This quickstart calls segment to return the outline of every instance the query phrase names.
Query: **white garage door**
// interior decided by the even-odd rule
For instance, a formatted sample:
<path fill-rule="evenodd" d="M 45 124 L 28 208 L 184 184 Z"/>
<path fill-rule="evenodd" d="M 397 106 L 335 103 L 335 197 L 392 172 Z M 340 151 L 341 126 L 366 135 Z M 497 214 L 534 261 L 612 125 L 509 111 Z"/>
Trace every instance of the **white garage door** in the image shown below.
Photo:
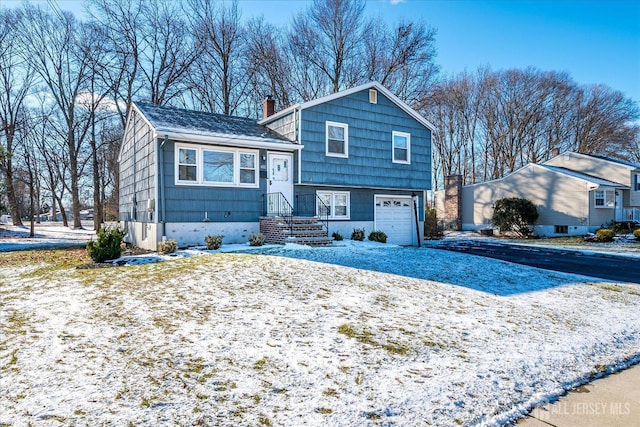
<path fill-rule="evenodd" d="M 413 244 L 413 235 L 415 228 L 413 224 L 412 201 L 411 197 L 397 197 L 375 196 L 375 229 L 385 232 L 388 238 L 386 242 L 401 245 L 409 245 Z"/>

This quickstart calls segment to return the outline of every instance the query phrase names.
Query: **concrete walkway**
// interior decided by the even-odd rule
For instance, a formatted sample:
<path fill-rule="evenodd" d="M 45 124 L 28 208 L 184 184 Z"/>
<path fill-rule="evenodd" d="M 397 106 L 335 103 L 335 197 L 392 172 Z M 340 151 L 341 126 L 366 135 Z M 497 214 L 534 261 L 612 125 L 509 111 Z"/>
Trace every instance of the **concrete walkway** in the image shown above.
<path fill-rule="evenodd" d="M 577 388 L 553 403 L 540 406 L 536 408 L 526 417 L 517 422 L 518 427 L 547 427 L 551 426 L 562 427 L 607 427 L 611 426 L 620 427 L 640 427 L 640 422 L 640 364 Z"/>

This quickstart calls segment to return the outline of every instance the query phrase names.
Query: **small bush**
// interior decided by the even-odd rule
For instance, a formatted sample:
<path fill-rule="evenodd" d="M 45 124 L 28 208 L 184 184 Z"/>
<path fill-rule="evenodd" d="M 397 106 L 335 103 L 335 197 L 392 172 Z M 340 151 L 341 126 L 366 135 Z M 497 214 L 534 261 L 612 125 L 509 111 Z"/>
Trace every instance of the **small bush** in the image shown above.
<path fill-rule="evenodd" d="M 248 238 L 250 246 L 260 246 L 264 245 L 265 241 L 265 237 L 262 233 L 259 233 L 251 235 Z"/>
<path fill-rule="evenodd" d="M 534 225 L 539 215 L 536 207 L 530 200 L 519 198 L 503 198 L 495 202 L 492 220 L 493 225 L 499 228 L 501 233 L 510 231 L 515 232 L 518 236 L 526 238 L 532 233 L 531 226 Z"/>
<path fill-rule="evenodd" d="M 100 228 L 97 235 L 97 241 L 92 240 L 87 243 L 86 248 L 88 254 L 94 262 L 102 262 L 119 258 L 122 251 L 122 240 L 126 233 L 125 230 L 117 228 L 107 228 Z"/>
<path fill-rule="evenodd" d="M 205 238 L 205 243 L 208 250 L 215 250 L 219 249 L 222 245 L 222 241 L 223 237 L 222 235 L 207 235 Z"/>
<path fill-rule="evenodd" d="M 373 231 L 369 234 L 368 238 L 370 241 L 374 241 L 382 243 L 386 243 L 387 241 L 387 236 L 384 232 L 380 231 Z"/>
<path fill-rule="evenodd" d="M 351 240 L 362 241 L 364 240 L 365 234 L 365 229 L 358 229 L 354 228 L 351 235 Z"/>
<path fill-rule="evenodd" d="M 178 248 L 176 240 L 172 239 L 167 239 L 169 240 L 162 241 L 158 243 L 158 252 L 162 254 L 165 254 L 174 253 Z"/>
<path fill-rule="evenodd" d="M 596 231 L 596 235 L 597 241 L 602 242 L 612 242 L 615 235 L 615 231 L 610 229 L 605 228 L 601 228 Z"/>
<path fill-rule="evenodd" d="M 634 229 L 633 234 L 637 240 L 640 240 L 640 228 L 635 230 Z"/>
<path fill-rule="evenodd" d="M 343 240 L 343 236 L 338 232 L 333 232 L 332 235 L 335 241 L 341 241 Z"/>
<path fill-rule="evenodd" d="M 437 213 L 436 208 L 430 208 L 425 211 L 424 232 L 424 237 L 428 239 L 439 239 L 443 237 L 443 228 L 442 224 L 438 222 Z"/>

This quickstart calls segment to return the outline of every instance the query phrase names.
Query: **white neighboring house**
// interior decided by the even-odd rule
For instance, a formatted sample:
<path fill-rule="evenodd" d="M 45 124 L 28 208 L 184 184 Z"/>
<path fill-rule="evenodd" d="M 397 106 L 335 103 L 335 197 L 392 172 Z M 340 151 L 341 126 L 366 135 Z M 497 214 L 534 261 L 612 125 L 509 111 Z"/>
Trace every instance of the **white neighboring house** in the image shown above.
<path fill-rule="evenodd" d="M 462 186 L 459 179 L 448 177 L 446 189 L 436 194 L 438 217 L 445 219 L 445 227 L 466 230 L 477 230 L 492 228 L 491 221 L 495 201 L 509 197 L 525 198 L 537 206 L 539 217 L 534 228 L 534 234 L 541 236 L 582 235 L 615 222 L 631 221 L 640 223 L 640 165 L 616 159 L 571 152 L 564 152 L 540 164 L 531 163 L 500 179 L 471 185 Z"/>

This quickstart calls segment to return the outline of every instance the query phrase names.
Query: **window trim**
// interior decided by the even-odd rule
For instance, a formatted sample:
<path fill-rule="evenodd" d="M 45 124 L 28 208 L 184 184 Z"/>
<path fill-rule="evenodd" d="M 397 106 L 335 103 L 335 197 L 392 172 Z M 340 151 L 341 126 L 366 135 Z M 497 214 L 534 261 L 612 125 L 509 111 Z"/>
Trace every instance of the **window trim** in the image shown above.
<path fill-rule="evenodd" d="M 176 182 L 180 181 L 178 182 L 193 184 L 197 183 L 198 179 L 198 150 L 194 148 L 190 147 L 180 147 L 176 146 L 175 156 L 175 174 Z M 196 167 L 195 180 L 184 180 L 180 179 L 180 166 L 192 167 Z M 195 151 L 195 163 L 184 163 L 180 162 L 180 150 L 188 150 Z"/>
<path fill-rule="evenodd" d="M 249 149 L 218 146 L 203 146 L 184 143 L 176 143 L 174 149 L 175 156 L 174 163 L 174 184 L 177 186 L 193 186 L 216 187 L 243 188 L 259 188 L 259 151 Z M 204 180 L 204 151 L 226 152 L 233 153 L 233 178 L 232 182 L 216 182 Z M 179 179 L 179 168 L 181 164 L 179 161 L 179 153 L 181 149 L 196 150 L 196 181 L 190 181 Z M 240 158 L 241 154 L 250 154 L 254 156 L 254 174 L 255 178 L 254 183 L 240 183 Z"/>
<path fill-rule="evenodd" d="M 411 164 L 411 134 L 409 133 L 398 131 L 392 131 L 392 162 L 398 164 Z M 407 141 L 407 160 L 396 160 L 395 155 L 395 151 L 396 147 L 395 144 L 395 140 L 396 136 L 405 137 Z"/>
<path fill-rule="evenodd" d="M 331 196 L 331 203 L 329 207 L 330 211 L 327 219 L 336 220 L 350 220 L 350 191 L 338 191 L 320 190 L 316 190 L 316 196 L 322 200 L 321 195 L 327 195 L 327 194 Z M 335 216 L 335 199 L 337 195 L 342 196 L 346 196 L 346 215 L 342 216 Z M 320 216 L 318 209 L 318 205 L 316 202 L 316 215 Z"/>
<path fill-rule="evenodd" d="M 330 121 L 325 121 L 325 153 L 327 157 L 348 158 L 349 156 L 348 131 L 348 124 Z M 329 151 L 329 126 L 336 127 L 340 127 L 344 129 L 344 153 L 335 153 Z"/>
<path fill-rule="evenodd" d="M 611 209 L 615 207 L 615 190 L 607 189 L 595 189 L 594 192 L 594 208 L 603 209 Z M 596 201 L 600 199 L 604 200 L 602 205 L 598 205 Z M 598 197 L 598 193 L 603 193 L 602 197 Z M 607 200 L 610 200 L 609 204 L 607 204 Z M 607 196 L 610 195 L 610 198 Z"/>

